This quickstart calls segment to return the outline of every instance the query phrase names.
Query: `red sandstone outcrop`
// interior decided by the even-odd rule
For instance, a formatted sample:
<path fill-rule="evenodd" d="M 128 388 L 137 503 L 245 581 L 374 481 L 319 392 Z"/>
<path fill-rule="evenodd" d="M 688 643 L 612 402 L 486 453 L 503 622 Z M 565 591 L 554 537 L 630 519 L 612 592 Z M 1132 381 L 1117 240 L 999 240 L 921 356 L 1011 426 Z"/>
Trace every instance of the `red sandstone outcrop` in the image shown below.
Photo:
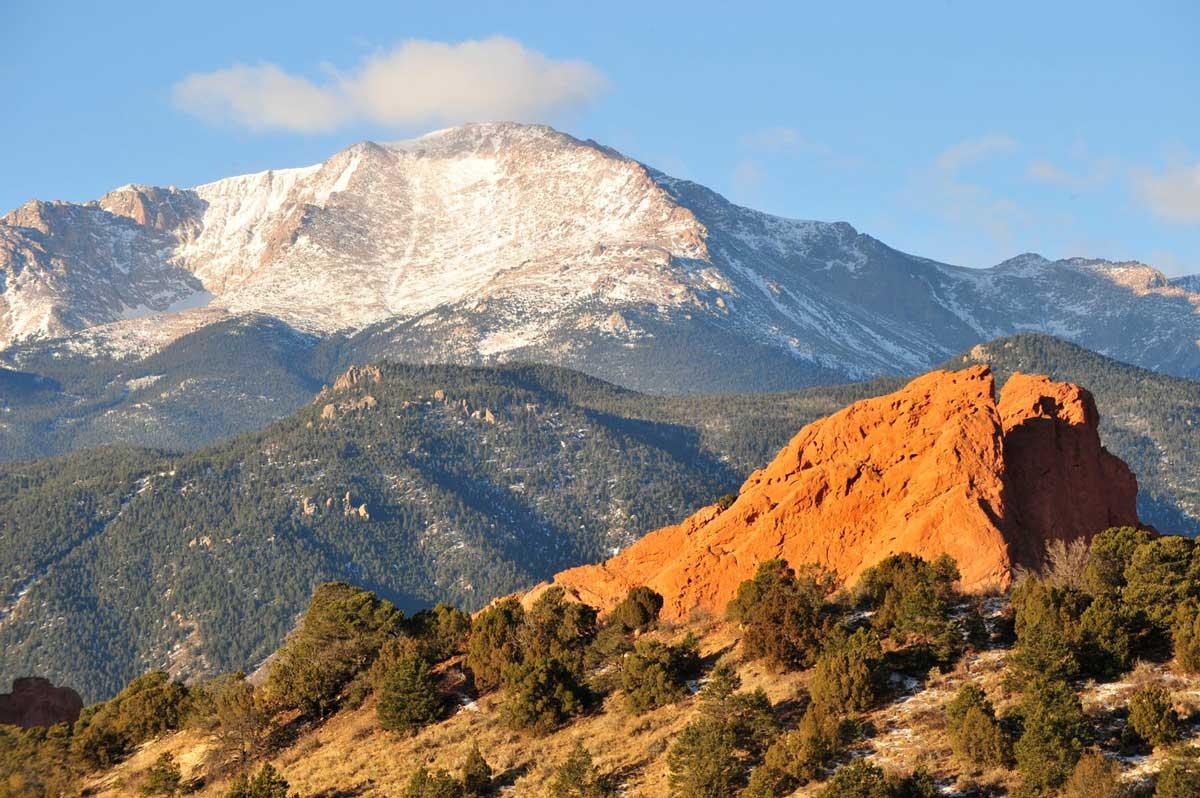
<path fill-rule="evenodd" d="M 665 596 L 664 617 L 678 620 L 696 607 L 718 613 L 763 560 L 779 556 L 794 564 L 818 563 L 832 570 L 847 584 L 891 553 L 910 552 L 929 558 L 948 553 L 958 561 L 964 589 L 978 591 L 1007 586 L 1015 564 L 1036 564 L 1047 540 L 1089 536 L 1109 526 L 1136 523 L 1136 481 L 1126 466 L 1100 446 L 1094 402 L 1084 389 L 1035 377 L 1014 375 L 997 404 L 990 369 L 982 366 L 956 372 L 931 372 L 891 395 L 861 401 L 800 431 L 769 466 L 750 475 L 730 508 L 706 507 L 681 524 L 655 531 L 607 562 L 564 571 L 554 579 L 582 599 L 603 609 L 613 604 L 632 586 L 646 584 Z"/>
<path fill-rule="evenodd" d="M 69 687 L 56 687 L 47 679 L 36 677 L 14 678 L 11 694 L 0 694 L 0 724 L 16 725 L 23 728 L 46 727 L 62 722 L 72 723 L 77 720 L 83 707 L 82 701 L 78 693 Z"/>
<path fill-rule="evenodd" d="M 1013 495 L 1012 506 L 1017 527 L 1033 537 L 1021 541 L 1021 560 L 1035 559 L 1049 540 L 1067 540 L 1114 526 L 1136 523 L 1137 480 L 1124 462 L 1101 447 L 1098 430 L 1099 416 L 1092 393 L 1077 385 L 1053 382 L 1046 377 L 1016 373 L 1007 381 L 1001 393 L 999 408 L 1004 434 L 1006 474 Z"/>

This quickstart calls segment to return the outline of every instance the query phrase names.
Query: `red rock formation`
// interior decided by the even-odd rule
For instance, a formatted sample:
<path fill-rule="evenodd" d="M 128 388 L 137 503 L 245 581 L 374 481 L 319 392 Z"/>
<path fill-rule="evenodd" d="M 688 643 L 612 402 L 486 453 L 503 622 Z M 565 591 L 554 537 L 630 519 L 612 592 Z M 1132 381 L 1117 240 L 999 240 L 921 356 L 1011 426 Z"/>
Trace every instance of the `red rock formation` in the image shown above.
<path fill-rule="evenodd" d="M 1091 535 L 1111 525 L 1135 523 L 1136 481 L 1123 463 L 1100 447 L 1094 403 L 1082 388 L 1016 375 L 998 406 L 990 370 L 981 366 L 957 372 L 931 372 L 891 395 L 861 401 L 800 431 L 769 466 L 749 476 L 733 505 L 723 512 L 712 505 L 680 524 L 654 532 L 607 562 L 562 572 L 555 579 L 580 598 L 602 608 L 613 605 L 631 587 L 643 583 L 665 595 L 664 617 L 679 619 L 696 607 L 718 613 L 763 560 L 780 556 L 794 564 L 817 562 L 835 571 L 846 584 L 890 554 L 908 551 L 931 559 L 946 552 L 958 561 L 964 589 L 977 591 L 1007 586 L 1015 564 L 1037 562 L 1047 540 Z"/>
<path fill-rule="evenodd" d="M 1014 373 L 1001 392 L 999 410 L 1004 431 L 1005 460 L 1017 527 L 1033 535 L 1018 542 L 1021 560 L 1035 559 L 1049 540 L 1068 540 L 1113 526 L 1136 524 L 1137 481 L 1124 462 L 1101 447 L 1098 430 L 1099 416 L 1092 394 L 1082 387 L 1065 383 L 1056 383 L 1043 376 Z"/>
<path fill-rule="evenodd" d="M 81 697 L 70 687 L 54 687 L 49 680 L 36 677 L 14 678 L 12 692 L 8 694 L 0 694 L 0 723 L 29 728 L 38 726 L 47 727 L 60 722 L 72 723 L 77 720 L 83 707 Z"/>

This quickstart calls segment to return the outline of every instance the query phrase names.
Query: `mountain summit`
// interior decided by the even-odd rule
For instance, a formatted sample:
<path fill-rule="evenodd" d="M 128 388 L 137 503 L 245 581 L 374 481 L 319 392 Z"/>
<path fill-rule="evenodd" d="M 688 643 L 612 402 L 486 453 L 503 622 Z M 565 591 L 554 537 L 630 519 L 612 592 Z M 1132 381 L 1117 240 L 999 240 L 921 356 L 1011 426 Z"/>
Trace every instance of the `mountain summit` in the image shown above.
<path fill-rule="evenodd" d="M 785 387 L 883 374 L 916 373 L 980 341 L 1029 329 L 1057 334 L 1112 356 L 1178 375 L 1200 374 L 1200 296 L 1143 264 L 1074 259 L 1054 262 L 1028 254 L 984 270 L 959 268 L 897 251 L 845 224 L 790 220 L 739 207 L 703 186 L 668 176 L 604 146 L 540 126 L 497 123 L 460 126 L 399 143 L 359 143 L 314 166 L 227 178 L 191 189 L 124 186 L 85 206 L 33 201 L 0 219 L 0 347 L 86 333 L 90 345 L 118 358 L 159 348 L 180 335 L 235 314 L 265 314 L 315 336 L 345 338 L 345 349 L 361 361 L 392 355 L 411 360 L 481 363 L 529 359 L 570 366 L 631 386 L 659 390 L 723 390 Z"/>

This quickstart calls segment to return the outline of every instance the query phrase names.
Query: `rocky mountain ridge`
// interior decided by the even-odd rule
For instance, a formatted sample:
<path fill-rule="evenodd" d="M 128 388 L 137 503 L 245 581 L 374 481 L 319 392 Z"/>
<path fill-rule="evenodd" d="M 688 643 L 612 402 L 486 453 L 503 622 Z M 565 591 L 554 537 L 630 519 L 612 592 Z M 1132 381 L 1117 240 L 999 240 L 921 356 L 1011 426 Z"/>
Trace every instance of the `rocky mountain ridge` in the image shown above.
<path fill-rule="evenodd" d="M 628 386 L 656 390 L 771 390 L 882 374 L 914 374 L 983 340 L 1027 330 L 1053 333 L 1114 357 L 1180 376 L 1200 374 L 1200 294 L 1144 264 L 1021 256 L 989 269 L 964 269 L 901 253 L 843 223 L 790 220 L 739 207 L 703 186 L 671 177 L 607 148 L 545 127 L 498 123 L 462 126 L 405 142 L 356 144 L 319 165 L 233 177 L 190 189 L 125 186 L 88 205 L 32 202 L 0 219 L 0 343 L 7 366 L 18 369 L 48 349 L 74 349 L 117 359 L 146 356 L 186 333 L 244 313 L 262 314 L 337 343 L 360 362 L 392 356 L 410 361 L 479 363 L 520 360 L 566 365 Z"/>

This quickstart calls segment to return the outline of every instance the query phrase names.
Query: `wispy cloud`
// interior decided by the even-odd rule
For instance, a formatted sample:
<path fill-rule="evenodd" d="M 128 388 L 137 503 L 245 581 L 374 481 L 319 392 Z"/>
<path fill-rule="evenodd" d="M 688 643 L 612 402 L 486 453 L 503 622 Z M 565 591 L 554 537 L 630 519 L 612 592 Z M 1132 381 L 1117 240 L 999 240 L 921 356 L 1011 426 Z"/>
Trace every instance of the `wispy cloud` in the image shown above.
<path fill-rule="evenodd" d="M 761 164 L 753 160 L 745 159 L 735 165 L 732 179 L 734 187 L 741 195 L 758 188 L 765 180 L 766 174 Z"/>
<path fill-rule="evenodd" d="M 187 76 L 172 88 L 175 105 L 209 122 L 230 123 L 254 130 L 287 130 L 307 133 L 328 131 L 363 120 L 398 129 L 427 124 L 453 124 L 468 121 L 506 120 L 535 121 L 547 115 L 582 107 L 597 99 L 609 83 L 596 68 L 579 60 L 553 60 L 509 38 L 498 36 L 452 44 L 420 40 L 403 41 L 392 49 L 370 56 L 347 73 L 334 72 L 322 83 L 289 73 L 274 64 L 242 65 Z"/>
<path fill-rule="evenodd" d="M 1076 178 L 1049 161 L 1045 160 L 1036 160 L 1029 163 L 1026 169 L 1026 175 L 1031 181 L 1070 186 L 1075 184 Z"/>
<path fill-rule="evenodd" d="M 973 235 L 981 241 L 972 247 L 976 253 L 987 251 L 1012 252 L 1017 245 L 1017 230 L 1029 225 L 1032 215 L 1013 199 L 998 194 L 987 186 L 960 174 L 966 167 L 1012 153 L 1018 149 L 1018 143 L 1009 136 L 996 133 L 964 140 L 950 146 L 938 154 L 928 166 L 916 172 L 904 196 L 906 204 L 920 208 L 961 233 Z M 982 266 L 989 265 L 984 255 L 973 254 L 966 265 Z"/>
<path fill-rule="evenodd" d="M 1074 163 L 1072 167 L 1063 167 L 1047 159 L 1037 159 L 1026 164 L 1025 177 L 1032 182 L 1064 188 L 1077 193 L 1096 189 L 1112 180 L 1120 171 L 1116 162 L 1110 158 L 1095 158 L 1082 151 L 1072 159 Z"/>
<path fill-rule="evenodd" d="M 786 154 L 811 156 L 840 167 L 851 168 L 861 166 L 862 161 L 858 158 L 841 155 L 824 143 L 807 136 L 794 127 L 776 126 L 746 133 L 742 136 L 739 142 L 741 148 L 765 155 L 775 155 Z"/>
<path fill-rule="evenodd" d="M 1134 185 L 1137 195 L 1154 215 L 1167 221 L 1187 224 L 1200 222 L 1200 162 L 1192 164 L 1181 164 L 1159 173 L 1139 172 L 1134 174 Z"/>
<path fill-rule="evenodd" d="M 964 140 L 946 149 L 937 156 L 935 163 L 936 168 L 946 173 L 956 173 L 969 164 L 983 160 L 995 155 L 1009 153 L 1017 149 L 1017 142 L 1008 136 L 1001 134 L 989 134 L 983 136 Z"/>
<path fill-rule="evenodd" d="M 771 127 L 762 130 L 750 132 L 742 136 L 741 141 L 743 146 L 754 149 L 768 152 L 791 151 L 809 152 L 827 156 L 832 153 L 829 147 L 805 136 L 794 128 L 786 127 Z"/>

